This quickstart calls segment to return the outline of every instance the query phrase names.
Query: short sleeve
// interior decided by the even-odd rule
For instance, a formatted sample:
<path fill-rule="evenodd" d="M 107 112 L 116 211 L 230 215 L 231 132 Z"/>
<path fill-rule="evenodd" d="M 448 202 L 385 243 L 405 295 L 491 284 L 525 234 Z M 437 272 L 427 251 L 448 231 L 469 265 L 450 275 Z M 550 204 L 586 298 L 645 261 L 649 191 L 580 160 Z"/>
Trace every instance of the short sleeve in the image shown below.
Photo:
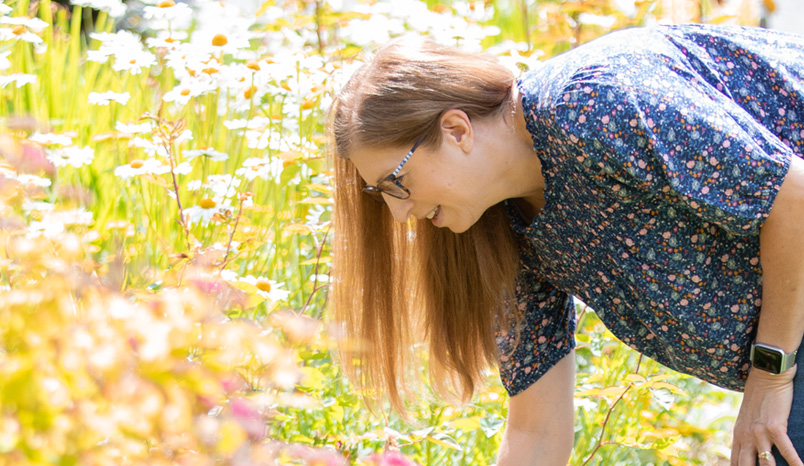
<path fill-rule="evenodd" d="M 582 170 L 592 173 L 595 180 L 625 199 L 635 192 L 648 193 L 692 211 L 706 221 L 714 223 L 733 234 L 746 235 L 756 232 L 767 217 L 789 166 L 792 150 L 730 97 L 728 93 L 677 65 L 671 65 L 656 55 L 651 61 L 643 57 L 630 66 L 631 71 L 589 70 L 565 88 L 562 100 L 552 108 L 554 128 L 560 130 L 559 144 L 570 160 L 583 166 Z"/>
<path fill-rule="evenodd" d="M 522 316 L 517 327 L 512 326 L 506 330 L 500 329 L 496 335 L 499 354 L 499 366 L 501 381 L 511 397 L 529 387 L 572 350 L 575 346 L 575 320 L 574 307 L 571 297 L 540 278 L 534 271 L 532 259 L 526 246 L 521 254 L 522 262 L 515 286 L 517 302 Z"/>

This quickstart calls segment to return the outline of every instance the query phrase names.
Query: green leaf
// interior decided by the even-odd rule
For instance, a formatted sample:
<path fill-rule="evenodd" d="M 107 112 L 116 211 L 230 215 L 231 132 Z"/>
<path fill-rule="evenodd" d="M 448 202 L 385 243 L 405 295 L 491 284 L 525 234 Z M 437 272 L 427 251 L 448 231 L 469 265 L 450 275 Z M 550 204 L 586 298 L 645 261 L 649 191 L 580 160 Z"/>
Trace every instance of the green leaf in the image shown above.
<path fill-rule="evenodd" d="M 480 420 L 480 427 L 483 431 L 488 439 L 497 434 L 505 424 L 505 420 L 500 417 L 485 417 Z"/>
<path fill-rule="evenodd" d="M 673 436 L 665 437 L 659 439 L 652 444 L 651 448 L 659 450 L 666 448 L 674 444 L 680 437 L 680 435 Z"/>
<path fill-rule="evenodd" d="M 427 440 L 442 446 L 459 451 L 463 451 L 463 449 L 457 442 L 454 438 L 445 433 L 436 433 L 427 437 Z"/>

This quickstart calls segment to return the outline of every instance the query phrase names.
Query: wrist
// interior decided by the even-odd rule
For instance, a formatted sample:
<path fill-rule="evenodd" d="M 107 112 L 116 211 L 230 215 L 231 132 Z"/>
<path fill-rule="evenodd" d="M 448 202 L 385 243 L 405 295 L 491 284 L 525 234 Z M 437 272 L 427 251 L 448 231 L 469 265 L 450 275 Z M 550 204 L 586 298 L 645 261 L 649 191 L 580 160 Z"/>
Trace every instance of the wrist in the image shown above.
<path fill-rule="evenodd" d="M 792 367 L 782 373 L 776 374 L 753 367 L 749 371 L 749 378 L 766 386 L 780 384 L 784 385 L 790 383 L 794 380 L 797 370 L 797 365 L 794 364 Z"/>

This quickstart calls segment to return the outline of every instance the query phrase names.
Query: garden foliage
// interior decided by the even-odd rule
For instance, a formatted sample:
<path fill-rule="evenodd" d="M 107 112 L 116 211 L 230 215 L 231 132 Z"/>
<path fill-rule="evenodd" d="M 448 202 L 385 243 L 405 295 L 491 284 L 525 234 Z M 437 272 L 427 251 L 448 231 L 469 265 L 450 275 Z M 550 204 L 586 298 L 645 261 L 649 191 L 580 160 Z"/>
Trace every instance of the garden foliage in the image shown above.
<path fill-rule="evenodd" d="M 507 398 L 495 374 L 489 374 L 489 386 L 467 407 L 448 406 L 428 398 L 410 409 L 417 425 L 406 424 L 391 412 L 371 417 L 339 371 L 330 351 L 339 332 L 325 322 L 328 275 L 331 200 L 323 124 L 333 93 L 372 47 L 402 33 L 419 33 L 469 49 L 487 49 L 518 72 L 612 29 L 654 22 L 664 14 L 656 1 L 616 2 L 610 1 L 472 2 L 270 0 L 249 12 L 219 1 L 123 3 L 113 0 L 81 0 L 65 6 L 48 1 L 10 0 L 0 5 L 0 454 L 0 465 L 157 465 L 370 464 L 493 465 L 504 426 Z M 606 332 L 590 310 L 579 303 L 576 447 L 571 464 L 711 464 L 727 454 L 737 398 L 641 358 Z"/>

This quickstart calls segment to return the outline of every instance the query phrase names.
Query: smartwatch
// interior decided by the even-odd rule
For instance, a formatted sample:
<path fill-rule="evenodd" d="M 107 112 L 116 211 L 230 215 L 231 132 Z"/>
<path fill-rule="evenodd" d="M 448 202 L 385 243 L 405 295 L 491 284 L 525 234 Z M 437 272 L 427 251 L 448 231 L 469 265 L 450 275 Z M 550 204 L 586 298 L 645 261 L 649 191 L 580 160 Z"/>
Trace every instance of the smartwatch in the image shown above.
<path fill-rule="evenodd" d="M 759 343 L 755 343 L 751 345 L 750 356 L 750 360 L 753 367 L 775 374 L 779 374 L 791 368 L 795 363 L 797 351 L 790 353 L 785 353 L 783 349 L 769 345 Z"/>

